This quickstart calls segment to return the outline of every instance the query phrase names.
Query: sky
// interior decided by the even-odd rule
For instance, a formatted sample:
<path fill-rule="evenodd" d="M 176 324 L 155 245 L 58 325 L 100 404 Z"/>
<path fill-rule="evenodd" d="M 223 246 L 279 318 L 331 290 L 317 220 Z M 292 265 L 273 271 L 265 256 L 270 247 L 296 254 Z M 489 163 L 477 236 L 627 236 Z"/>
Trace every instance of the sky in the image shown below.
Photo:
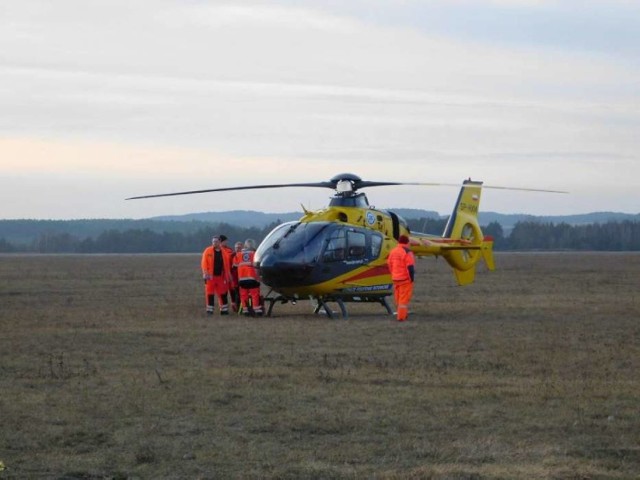
<path fill-rule="evenodd" d="M 0 0 L 0 219 L 138 218 L 235 209 L 286 212 L 324 208 L 333 192 L 327 189 L 295 188 L 218 193 L 129 201 L 130 196 L 236 186 L 324 181 L 346 171 L 374 181 L 457 183 L 468 177 L 489 185 L 560 190 L 570 194 L 483 190 L 482 211 L 556 215 L 609 211 L 640 214 L 640 3 L 635 0 L 289 0 L 271 1 L 138 0 Z M 393 186 L 365 190 L 375 208 L 419 208 L 449 214 L 458 193 L 455 187 Z"/>

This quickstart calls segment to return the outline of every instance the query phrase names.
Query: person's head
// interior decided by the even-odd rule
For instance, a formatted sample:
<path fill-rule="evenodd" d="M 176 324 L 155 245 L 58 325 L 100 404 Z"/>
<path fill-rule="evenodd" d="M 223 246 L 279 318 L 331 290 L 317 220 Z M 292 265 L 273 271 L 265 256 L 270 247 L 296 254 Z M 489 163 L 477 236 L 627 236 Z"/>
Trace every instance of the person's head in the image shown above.
<path fill-rule="evenodd" d="M 228 239 L 225 235 L 219 235 L 219 239 L 221 244 L 226 246 L 226 243 Z"/>
<path fill-rule="evenodd" d="M 235 243 L 234 246 L 235 251 L 238 252 L 242 250 L 243 248 L 243 242 L 238 241 L 238 242 Z"/>
<path fill-rule="evenodd" d="M 398 237 L 398 242 L 401 244 L 407 244 L 409 243 L 409 239 L 408 236 L 404 235 L 400 235 L 399 239 Z"/>
<path fill-rule="evenodd" d="M 213 236 L 211 242 L 212 240 L 212 246 L 215 248 L 219 248 L 221 244 L 220 238 L 217 236 Z"/>
<path fill-rule="evenodd" d="M 246 239 L 244 243 L 244 247 L 249 250 L 255 250 L 255 240 L 251 239 Z"/>

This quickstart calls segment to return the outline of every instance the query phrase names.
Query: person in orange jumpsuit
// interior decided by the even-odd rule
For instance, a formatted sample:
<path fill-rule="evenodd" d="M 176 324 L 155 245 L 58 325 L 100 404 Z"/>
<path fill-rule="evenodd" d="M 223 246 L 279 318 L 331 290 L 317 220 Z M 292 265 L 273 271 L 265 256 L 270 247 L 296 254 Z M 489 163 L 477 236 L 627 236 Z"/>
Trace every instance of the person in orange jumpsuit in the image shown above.
<path fill-rule="evenodd" d="M 259 276 L 253 264 L 255 251 L 255 241 L 251 239 L 247 239 L 244 244 L 244 248 L 239 252 L 235 254 L 233 263 L 237 268 L 240 293 L 241 306 L 244 314 L 248 316 L 253 314 L 259 316 L 263 316 L 263 309 L 260 294 L 260 285 Z M 249 299 L 251 302 L 251 307 L 249 307 Z"/>
<path fill-rule="evenodd" d="M 232 263 L 236 251 L 227 245 L 228 238 L 225 234 L 219 235 L 222 250 L 228 257 L 229 264 L 231 269 L 231 279 L 228 285 L 231 303 L 231 307 L 234 312 L 238 312 L 239 298 L 237 295 L 238 286 L 237 283 L 237 276 L 238 275 L 234 276 L 234 271 Z"/>
<path fill-rule="evenodd" d="M 397 320 L 401 322 L 407 320 L 409 311 L 409 305 L 412 297 L 415 272 L 415 257 L 408 247 L 409 239 L 406 235 L 401 235 L 398 240 L 398 245 L 391 250 L 387 262 L 393 283 L 394 297 L 397 310 Z"/>
<path fill-rule="evenodd" d="M 234 250 L 231 259 L 231 268 L 232 282 L 230 290 L 234 311 L 238 311 L 238 307 L 240 306 L 240 294 L 238 282 L 238 272 L 237 265 L 235 265 L 233 261 L 237 253 L 242 251 L 244 247 L 244 243 L 239 241 L 234 244 Z"/>
<path fill-rule="evenodd" d="M 214 302 L 215 296 L 218 296 L 221 315 L 228 315 L 228 308 L 229 308 L 227 296 L 230 282 L 231 282 L 231 267 L 229 257 L 224 251 L 219 237 L 213 237 L 211 246 L 207 247 L 203 252 L 201 260 L 201 265 L 202 273 L 205 285 L 206 313 L 211 316 L 214 312 Z"/>

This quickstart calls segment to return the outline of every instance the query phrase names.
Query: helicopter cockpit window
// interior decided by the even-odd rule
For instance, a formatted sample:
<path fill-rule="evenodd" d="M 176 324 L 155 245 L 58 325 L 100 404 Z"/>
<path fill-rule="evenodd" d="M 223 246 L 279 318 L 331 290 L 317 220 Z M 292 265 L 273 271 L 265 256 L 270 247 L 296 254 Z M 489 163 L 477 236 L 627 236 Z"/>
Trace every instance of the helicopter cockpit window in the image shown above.
<path fill-rule="evenodd" d="M 377 258 L 380 254 L 382 245 L 382 236 L 378 234 L 373 234 L 371 237 L 371 248 L 372 256 L 373 258 Z"/>
<path fill-rule="evenodd" d="M 350 227 L 334 226 L 332 230 L 327 235 L 325 242 L 325 247 L 322 256 L 322 261 L 326 263 L 348 261 L 356 261 L 377 258 L 380 252 L 382 243 L 382 237 L 378 234 L 372 234 L 372 232 L 360 229 L 354 229 Z"/>
<path fill-rule="evenodd" d="M 345 229 L 339 228 L 333 231 L 327 240 L 327 244 L 322 257 L 324 262 L 333 262 L 346 260 L 346 250 L 347 246 L 346 241 Z"/>
<path fill-rule="evenodd" d="M 348 245 L 347 256 L 349 260 L 356 260 L 360 259 L 365 258 L 366 254 L 366 237 L 363 232 L 355 231 L 348 231 L 347 234 L 347 243 Z"/>

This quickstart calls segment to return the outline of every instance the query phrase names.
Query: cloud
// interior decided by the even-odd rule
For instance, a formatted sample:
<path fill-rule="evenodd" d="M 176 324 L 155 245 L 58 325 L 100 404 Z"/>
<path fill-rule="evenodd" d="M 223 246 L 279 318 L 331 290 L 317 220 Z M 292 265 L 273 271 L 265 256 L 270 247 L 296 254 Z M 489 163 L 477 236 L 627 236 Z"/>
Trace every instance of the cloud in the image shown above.
<path fill-rule="evenodd" d="M 115 197 L 201 187 L 234 184 L 245 179 L 239 172 L 248 167 L 260 181 L 311 181 L 328 178 L 341 171 L 353 171 L 363 176 L 450 182 L 469 175 L 495 183 L 523 182 L 524 186 L 559 187 L 613 185 L 639 175 L 638 146 L 640 69 L 632 53 L 638 47 L 634 4 L 619 2 L 607 13 L 603 2 L 539 2 L 385 1 L 321 2 L 128 2 L 30 1 L 4 4 L 0 22 L 0 43 L 13 46 L 0 52 L 0 150 L 5 171 L 19 176 L 21 161 L 29 175 L 48 173 L 58 179 L 81 174 L 87 184 L 108 176 L 114 183 L 103 194 L 119 189 Z M 208 176 L 220 162 L 232 166 L 221 176 Z M 123 192 L 116 180 L 124 178 L 133 191 Z M 19 146 L 19 160 L 3 161 Z"/>
<path fill-rule="evenodd" d="M 640 47 L 640 31 L 639 27 L 640 4 L 631 0 L 459 0 L 410 0 L 402 2 L 401 9 L 396 2 L 384 0 L 354 1 L 347 2 L 331 2 L 295 1 L 296 5 L 305 4 L 307 8 L 331 12 L 337 15 L 349 16 L 368 23 L 401 28 L 412 28 L 427 35 L 466 40 L 478 44 L 488 44 L 579 52 L 630 59 L 636 58 Z"/>

